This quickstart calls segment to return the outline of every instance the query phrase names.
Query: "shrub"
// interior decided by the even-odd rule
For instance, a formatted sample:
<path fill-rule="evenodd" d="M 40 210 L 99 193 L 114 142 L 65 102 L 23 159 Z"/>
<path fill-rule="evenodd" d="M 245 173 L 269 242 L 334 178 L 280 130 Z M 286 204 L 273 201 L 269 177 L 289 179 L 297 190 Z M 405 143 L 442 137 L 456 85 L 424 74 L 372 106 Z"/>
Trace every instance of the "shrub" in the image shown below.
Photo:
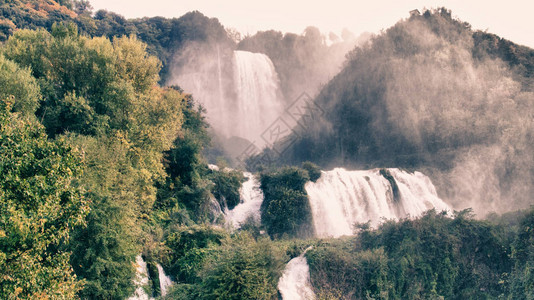
<path fill-rule="evenodd" d="M 285 235 L 293 237 L 301 237 L 312 236 L 314 232 L 313 230 L 311 209 L 304 186 L 306 182 L 310 180 L 308 171 L 294 167 L 285 167 L 278 171 L 261 174 L 261 188 L 264 194 L 264 200 L 261 207 L 261 219 L 269 234 L 274 237 L 281 237 Z"/>
<path fill-rule="evenodd" d="M 320 177 L 321 175 L 321 171 L 319 167 L 315 164 L 311 162 L 307 161 L 305 162 L 303 162 L 301 166 L 304 170 L 308 171 L 309 177 L 312 182 L 316 182 Z"/>
<path fill-rule="evenodd" d="M 201 299 L 277 299 L 277 284 L 283 270 L 287 257 L 284 251 L 277 247 L 268 239 L 261 239 L 257 242 L 248 232 L 244 232 L 231 239 L 226 239 L 221 247 L 205 264 L 203 280 L 201 284 Z"/>
<path fill-rule="evenodd" d="M 307 252 L 306 256 L 309 264 L 312 284 L 320 297 L 335 297 L 343 299 L 361 299 L 365 298 L 388 299 L 478 299 L 497 298 L 506 294 L 506 282 L 512 268 L 511 252 L 506 241 L 498 233 L 495 226 L 483 221 L 473 220 L 468 211 L 457 213 L 454 219 L 431 210 L 417 220 L 388 221 L 375 230 L 362 228 L 358 236 L 342 240 L 335 240 L 324 243 Z M 522 299 L 528 289 L 523 289 L 523 284 L 517 284 L 518 294 L 513 297 Z"/>
<path fill-rule="evenodd" d="M 182 227 L 173 232 L 165 238 L 165 243 L 169 250 L 169 259 L 164 264 L 170 275 L 174 276 L 177 281 L 185 283 L 194 283 L 198 281 L 198 273 L 201 269 L 205 258 L 212 252 L 211 245 L 219 245 L 221 241 L 226 235 L 222 230 L 204 225 L 196 225 L 188 227 Z"/>
<path fill-rule="evenodd" d="M 211 179 L 215 185 L 212 192 L 218 201 L 221 207 L 227 207 L 228 209 L 232 209 L 240 203 L 240 194 L 239 190 L 244 180 L 243 172 L 236 170 L 222 170 L 220 171 L 213 171 Z"/>

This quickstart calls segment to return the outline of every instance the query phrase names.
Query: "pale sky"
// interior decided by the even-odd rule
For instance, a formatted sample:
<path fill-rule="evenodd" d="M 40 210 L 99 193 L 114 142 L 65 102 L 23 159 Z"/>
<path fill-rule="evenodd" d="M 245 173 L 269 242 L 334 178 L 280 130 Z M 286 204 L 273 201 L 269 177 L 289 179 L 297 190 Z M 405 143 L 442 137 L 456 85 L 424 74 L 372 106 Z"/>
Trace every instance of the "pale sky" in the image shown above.
<path fill-rule="evenodd" d="M 252 34 L 259 30 L 267 30 L 271 29 L 287 32 L 302 33 L 307 26 L 317 26 L 323 33 L 333 32 L 339 35 L 344 27 L 357 34 L 367 32 L 376 33 L 393 25 L 400 19 L 408 17 L 408 12 L 413 9 L 433 8 L 444 6 L 452 10 L 452 15 L 471 24 L 474 29 L 486 30 L 517 43 L 534 48 L 534 0 L 487 1 L 479 0 L 368 0 L 328 0 L 318 1 L 264 0 L 260 1 L 244 0 L 149 0 L 89 0 L 95 10 L 104 9 L 118 13 L 128 18 L 148 16 L 179 17 L 189 11 L 197 10 L 209 17 L 216 17 L 227 28 L 234 28 L 244 34 L 248 33 Z"/>

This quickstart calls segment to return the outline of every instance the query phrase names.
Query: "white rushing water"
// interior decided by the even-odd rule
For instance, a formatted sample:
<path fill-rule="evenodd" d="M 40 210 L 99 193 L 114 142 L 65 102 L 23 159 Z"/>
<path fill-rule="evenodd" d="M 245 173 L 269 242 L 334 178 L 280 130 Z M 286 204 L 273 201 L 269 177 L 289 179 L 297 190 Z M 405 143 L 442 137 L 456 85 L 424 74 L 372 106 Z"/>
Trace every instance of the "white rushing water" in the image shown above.
<path fill-rule="evenodd" d="M 316 183 L 308 182 L 305 187 L 308 194 L 311 208 L 316 235 L 320 237 L 336 237 L 353 234 L 353 224 L 358 223 L 365 223 L 369 221 L 375 226 L 385 219 L 398 219 L 408 217 L 415 217 L 421 215 L 424 211 L 434 208 L 439 211 L 445 210 L 450 211 L 449 206 L 439 198 L 434 186 L 428 177 L 419 172 L 409 173 L 395 168 L 387 169 L 394 179 L 398 187 L 398 197 L 394 197 L 393 187 L 387 179 L 381 175 L 379 169 L 360 171 L 348 171 L 341 168 L 337 168 L 330 171 L 323 171 L 320 178 Z"/>
<path fill-rule="evenodd" d="M 136 277 L 134 281 L 135 286 L 137 287 L 134 294 L 126 300 L 150 300 L 155 299 L 147 294 L 143 286 L 147 286 L 149 282 L 149 278 L 148 274 L 147 263 L 143 259 L 141 255 L 137 255 L 136 258 Z M 160 290 L 161 296 L 165 296 L 168 291 L 169 287 L 174 283 L 165 273 L 161 265 L 157 263 L 158 276 L 160 284 Z"/>
<path fill-rule="evenodd" d="M 243 174 L 247 180 L 242 185 L 240 192 L 241 203 L 239 203 L 234 209 L 225 211 L 226 219 L 234 228 L 239 228 L 243 222 L 245 222 L 249 217 L 253 217 L 255 221 L 260 222 L 260 208 L 263 201 L 263 195 L 259 181 L 252 173 L 244 172 Z"/>
<path fill-rule="evenodd" d="M 143 259 L 141 255 L 136 255 L 136 278 L 133 280 L 136 287 L 135 294 L 128 298 L 128 300 L 147 300 L 152 299 L 146 292 L 143 287 L 144 286 L 148 285 L 149 280 L 148 276 L 147 265 Z"/>
<path fill-rule="evenodd" d="M 173 76 L 167 84 L 179 86 L 192 95 L 206 110 L 207 120 L 216 133 L 228 138 L 234 136 L 261 143 L 261 135 L 281 114 L 285 108 L 284 101 L 280 87 L 278 75 L 272 62 L 266 54 L 243 51 L 226 52 L 223 48 L 204 45 L 190 46 L 180 55 L 176 59 L 182 63 L 173 70 Z"/>
<path fill-rule="evenodd" d="M 248 139 L 251 141 L 259 141 L 262 133 L 280 116 L 284 109 L 284 105 L 279 86 L 279 80 L 274 66 L 270 59 L 264 54 L 245 51 L 234 51 L 234 80 L 236 88 L 237 98 L 235 107 L 226 106 L 232 110 L 231 118 L 237 122 L 232 129 L 232 135 Z"/>
<path fill-rule="evenodd" d="M 309 268 L 307 261 L 304 255 L 311 247 L 299 256 L 290 260 L 286 266 L 278 283 L 278 289 L 284 300 L 309 300 L 316 298 L 311 286 Z"/>
<path fill-rule="evenodd" d="M 168 289 L 173 283 L 171 279 L 166 275 L 161 265 L 159 264 L 157 264 L 158 275 L 159 279 L 161 296 L 165 296 L 167 293 Z"/>

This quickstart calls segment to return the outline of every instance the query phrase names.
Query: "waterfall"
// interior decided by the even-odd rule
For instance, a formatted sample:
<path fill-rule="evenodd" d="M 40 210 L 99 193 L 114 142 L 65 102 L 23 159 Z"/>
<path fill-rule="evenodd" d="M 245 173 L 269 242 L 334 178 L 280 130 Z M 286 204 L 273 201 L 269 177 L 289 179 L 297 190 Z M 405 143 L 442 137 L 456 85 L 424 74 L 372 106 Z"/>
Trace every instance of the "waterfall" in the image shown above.
<path fill-rule="evenodd" d="M 169 80 L 168 85 L 178 85 L 193 96 L 206 110 L 206 117 L 213 130 L 223 138 L 238 137 L 253 142 L 260 148 L 265 145 L 261 136 L 278 117 L 283 113 L 285 106 L 284 100 L 279 85 L 279 79 L 272 61 L 264 54 L 245 51 L 229 51 L 225 47 L 202 44 L 192 44 L 175 57 L 176 65 L 173 71 L 173 77 Z M 240 149 L 236 155 L 240 155 Z"/>
<path fill-rule="evenodd" d="M 134 294 L 126 300 L 151 300 L 155 298 L 149 296 L 144 289 L 143 286 L 147 286 L 149 282 L 149 278 L 148 274 L 147 263 L 143 259 L 141 255 L 136 255 L 136 277 L 134 281 L 136 287 Z M 173 283 L 171 279 L 165 273 L 161 265 L 157 264 L 158 275 L 160 286 L 160 293 L 162 297 L 166 295 L 168 289 Z"/>
<path fill-rule="evenodd" d="M 173 283 L 171 279 L 166 275 L 161 265 L 159 264 L 157 264 L 158 276 L 159 277 L 160 289 L 161 296 L 164 297 L 167 293 L 168 289 Z"/>
<path fill-rule="evenodd" d="M 260 208 L 263 201 L 263 193 L 260 188 L 260 184 L 258 179 L 253 174 L 245 171 L 243 174 L 247 181 L 245 181 L 240 189 L 240 194 L 241 202 L 233 209 L 225 212 L 226 220 L 235 228 L 239 228 L 242 223 L 246 221 L 248 217 L 253 217 L 256 221 L 260 222 Z"/>
<path fill-rule="evenodd" d="M 152 299 L 146 292 L 143 287 L 144 286 L 148 285 L 149 280 L 146 261 L 145 263 L 141 255 L 136 255 L 136 277 L 134 281 L 136 289 L 133 295 L 127 299 L 130 300 L 147 300 Z"/>
<path fill-rule="evenodd" d="M 358 223 L 365 223 L 369 221 L 376 226 L 384 219 L 398 219 L 408 217 L 415 217 L 421 215 L 424 211 L 434 208 L 439 211 L 445 210 L 450 211 L 449 207 L 438 197 L 434 186 L 428 177 L 419 172 L 410 173 L 394 168 L 383 170 L 376 169 L 363 171 L 348 171 L 341 168 L 337 168 L 330 171 L 322 171 L 320 179 L 315 182 L 308 182 L 305 187 L 308 194 L 313 217 L 313 221 L 317 236 L 321 237 L 349 235 L 353 234 L 353 224 Z M 393 195 L 395 190 L 398 196 Z"/>
<path fill-rule="evenodd" d="M 237 95 L 237 101 L 234 108 L 227 106 L 228 108 L 233 110 L 231 117 L 236 123 L 232 129 L 232 135 L 248 139 L 251 141 L 259 141 L 262 133 L 280 116 L 284 109 L 284 105 L 279 88 L 279 80 L 273 64 L 269 58 L 264 54 L 244 51 L 234 51 L 234 79 Z"/>
<path fill-rule="evenodd" d="M 315 295 L 311 287 L 309 269 L 306 258 L 304 256 L 305 254 L 311 247 L 303 252 L 300 256 L 292 259 L 286 266 L 278 283 L 278 288 L 283 299 L 288 300 L 308 300 L 315 299 Z"/>

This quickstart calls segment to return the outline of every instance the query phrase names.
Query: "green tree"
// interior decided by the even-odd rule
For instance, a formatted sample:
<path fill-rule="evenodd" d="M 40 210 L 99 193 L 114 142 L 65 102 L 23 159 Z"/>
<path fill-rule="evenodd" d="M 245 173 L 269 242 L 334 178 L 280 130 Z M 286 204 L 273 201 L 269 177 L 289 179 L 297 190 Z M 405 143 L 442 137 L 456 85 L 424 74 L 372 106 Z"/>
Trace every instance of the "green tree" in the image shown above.
<path fill-rule="evenodd" d="M 195 225 L 188 227 L 181 227 L 171 232 L 165 239 L 165 244 L 170 250 L 169 260 L 166 266 L 170 273 L 175 277 L 178 282 L 185 283 L 197 283 L 200 278 L 199 274 L 202 268 L 204 261 L 212 252 L 217 250 L 213 246 L 220 245 L 222 240 L 228 236 L 223 230 L 203 225 L 201 226 Z"/>
<path fill-rule="evenodd" d="M 310 179 L 308 171 L 295 167 L 286 167 L 274 172 L 265 172 L 261 174 L 261 188 L 264 194 L 264 200 L 261 206 L 261 219 L 269 234 L 274 237 L 281 237 L 284 235 L 288 235 L 292 237 L 308 237 L 313 235 L 314 231 L 312 221 L 311 209 L 304 186 Z"/>
<path fill-rule="evenodd" d="M 242 171 L 236 170 L 223 170 L 217 171 L 213 171 L 210 177 L 214 184 L 213 194 L 218 201 L 221 207 L 227 207 L 228 209 L 232 209 L 239 204 L 241 200 L 239 190 L 244 180 L 244 177 Z"/>
<path fill-rule="evenodd" d="M 284 263 L 287 259 L 284 252 L 275 246 L 267 239 L 263 239 L 256 241 L 248 232 L 243 232 L 232 239 L 225 240 L 219 250 L 205 264 L 203 279 L 200 290 L 202 299 L 277 299 L 277 283 L 283 269 Z"/>
<path fill-rule="evenodd" d="M 151 93 L 159 78 L 160 61 L 146 53 L 146 46 L 133 37 L 118 37 L 112 42 L 106 38 L 90 38 L 79 35 L 77 27 L 71 24 L 67 25 L 56 24 L 50 33 L 44 30 L 21 30 L 8 40 L 3 50 L 4 55 L 22 66 L 31 68 L 33 76 L 37 78 L 43 95 L 43 102 L 37 114 L 51 136 L 69 131 L 85 134 L 107 133 L 111 130 L 128 130 L 135 126 L 137 110 L 150 99 L 142 96 Z"/>
<path fill-rule="evenodd" d="M 158 195 L 155 205 L 157 209 L 164 210 L 171 209 L 178 206 L 187 208 L 194 220 L 200 222 L 208 220 L 210 216 L 210 208 L 213 184 L 208 178 L 208 170 L 206 163 L 202 154 L 204 150 L 210 143 L 210 137 L 207 131 L 208 125 L 204 117 L 204 111 L 201 106 L 197 106 L 191 96 L 186 96 L 184 100 L 183 113 L 183 125 L 177 137 L 168 151 L 165 151 L 164 156 L 165 171 L 168 176 L 165 183 L 159 186 Z M 178 90 L 175 86 L 171 90 Z"/>
<path fill-rule="evenodd" d="M 83 224 L 88 207 L 81 191 L 74 183 L 80 176 L 81 156 L 63 140 L 52 141 L 48 140 L 41 125 L 11 113 L 11 104 L 1 99 L 0 104 L 0 175 L 0 240 L 0 298 L 6 299 L 17 298 L 74 298 L 76 293 L 82 286 L 73 273 L 69 263 L 70 254 L 65 248 L 73 226 Z"/>
<path fill-rule="evenodd" d="M 87 192 L 86 197 L 91 200 L 91 211 L 87 217 L 87 226 L 76 228 L 72 236 L 71 247 L 73 254 L 71 260 L 72 265 L 77 275 L 86 280 L 86 285 L 80 293 L 81 298 L 92 299 L 123 299 L 129 296 L 133 291 L 132 279 L 135 273 L 132 263 L 136 255 L 141 252 L 142 245 L 137 243 L 140 236 L 141 227 L 137 224 L 140 207 L 137 202 L 147 197 L 147 193 L 140 186 L 137 182 L 140 178 L 140 172 L 132 167 L 127 154 L 131 149 L 125 139 L 115 138 L 105 138 L 97 139 L 93 137 L 81 136 L 70 136 L 71 143 L 78 144 L 85 154 L 86 158 L 86 166 L 84 170 L 83 185 Z"/>
<path fill-rule="evenodd" d="M 15 63 L 0 55 L 0 99 L 5 99 L 12 98 L 13 103 L 11 108 L 15 112 L 20 112 L 26 116 L 33 116 L 41 100 L 40 89 L 35 79 L 31 74 L 31 70 L 28 68 L 21 68 Z"/>
<path fill-rule="evenodd" d="M 518 232 L 517 238 L 514 244 L 516 262 L 513 273 L 511 275 L 511 285 L 510 298 L 517 299 L 534 299 L 534 206 L 521 221 Z"/>
<path fill-rule="evenodd" d="M 39 85 L 44 98 L 36 114 L 42 121 L 50 137 L 67 138 L 71 144 L 76 145 L 83 151 L 86 162 L 79 185 L 87 191 L 85 195 L 90 201 L 92 210 L 87 218 L 87 227 L 77 227 L 71 241 L 72 257 L 71 262 L 77 275 L 86 280 L 85 289 L 78 294 L 86 298 L 109 299 L 123 299 L 132 292 L 132 279 L 135 271 L 132 265 L 135 255 L 142 251 L 146 235 L 142 229 L 150 217 L 156 196 L 156 183 L 162 183 L 167 176 L 163 163 L 163 153 L 169 150 L 182 130 L 183 115 L 186 99 L 182 93 L 172 88 L 166 89 L 158 86 L 160 62 L 146 53 L 146 46 L 134 37 L 115 37 L 112 42 L 106 38 L 90 38 L 79 34 L 75 25 L 55 24 L 50 33 L 43 30 L 21 30 L 11 37 L 2 50 L 5 56 L 31 71 Z"/>

